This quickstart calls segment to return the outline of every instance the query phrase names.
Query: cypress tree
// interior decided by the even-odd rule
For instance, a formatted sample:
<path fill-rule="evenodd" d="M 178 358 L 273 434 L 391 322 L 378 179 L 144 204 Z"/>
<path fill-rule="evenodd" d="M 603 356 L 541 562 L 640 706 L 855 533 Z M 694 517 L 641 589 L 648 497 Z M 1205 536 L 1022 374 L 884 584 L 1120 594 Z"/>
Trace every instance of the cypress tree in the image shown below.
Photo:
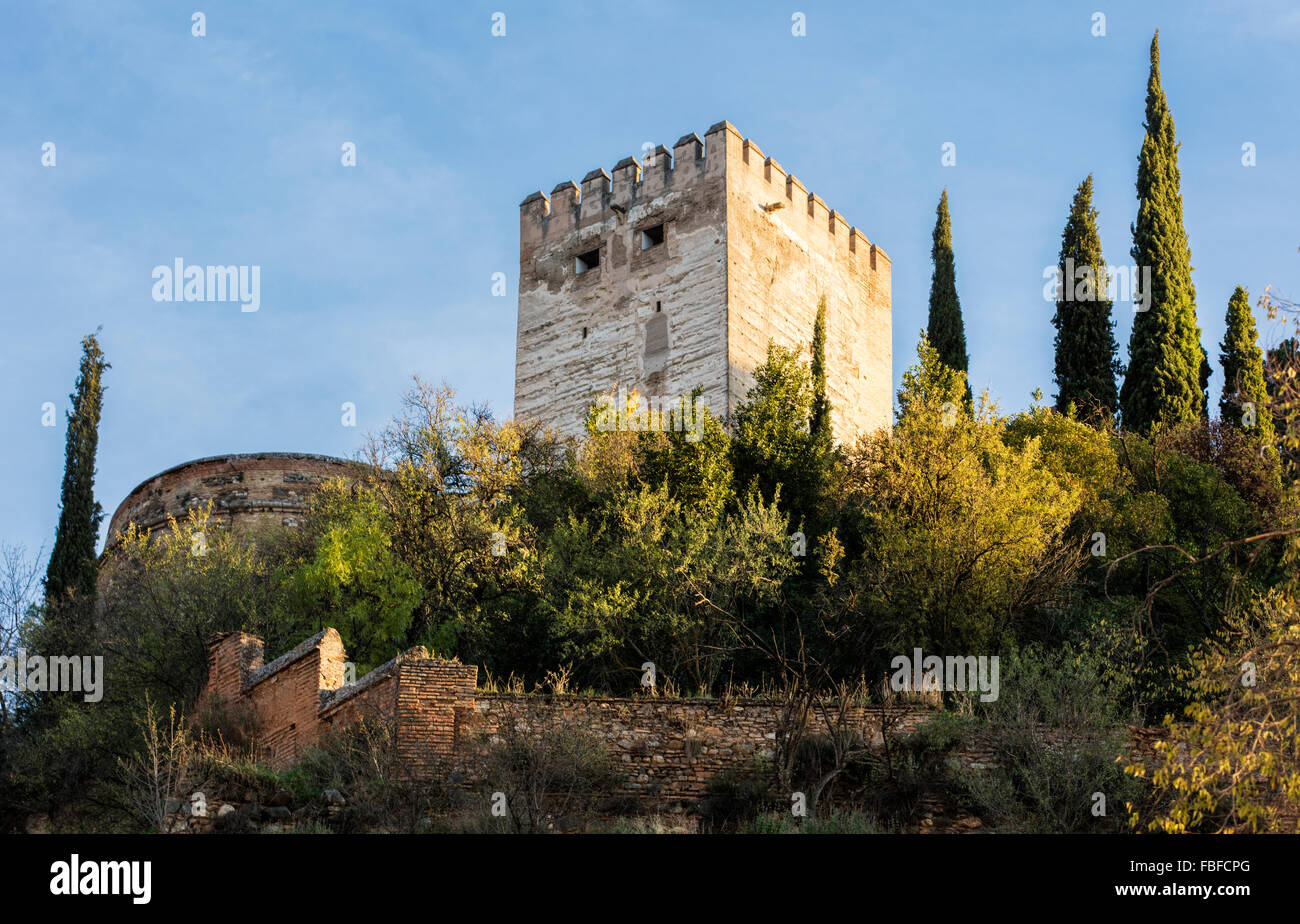
<path fill-rule="evenodd" d="M 1257 330 L 1247 291 L 1238 285 L 1228 301 L 1225 336 L 1220 346 L 1220 362 L 1225 376 L 1219 405 L 1221 421 L 1225 424 L 1251 429 L 1247 421 L 1248 410 L 1261 439 L 1271 444 L 1274 436 L 1273 420 L 1267 409 L 1268 398 L 1263 366 L 1263 354 L 1257 342 Z M 1250 409 L 1243 408 L 1247 403 L 1254 406 Z"/>
<path fill-rule="evenodd" d="M 1188 243 L 1184 227 L 1174 123 L 1160 82 L 1158 30 L 1150 45 L 1150 65 L 1146 101 L 1145 136 L 1140 154 L 1136 186 L 1139 202 L 1137 221 L 1132 225 L 1133 245 L 1131 252 L 1140 276 L 1134 283 L 1135 294 L 1143 274 L 1149 269 L 1151 283 L 1140 292 L 1147 309 L 1136 314 L 1129 342 L 1130 363 L 1119 397 L 1125 426 L 1143 433 L 1158 423 L 1172 423 L 1207 416 L 1209 365 L 1197 322 Z"/>
<path fill-rule="evenodd" d="M 813 392 L 812 408 L 810 418 L 810 441 L 814 450 L 820 454 L 830 451 L 833 437 L 830 414 L 831 408 L 827 394 L 825 353 L 826 331 L 826 303 L 824 295 L 819 301 L 816 315 L 812 345 L 811 373 Z"/>
<path fill-rule="evenodd" d="M 1077 188 L 1062 236 L 1058 268 L 1061 285 L 1053 321 L 1055 328 L 1055 379 L 1058 389 L 1056 409 L 1064 413 L 1072 404 L 1079 410 L 1083 419 L 1096 422 L 1114 415 L 1118 407 L 1116 380 L 1119 366 L 1111 316 L 1112 303 L 1107 295 L 1109 280 L 1096 223 L 1097 211 L 1092 206 L 1093 179 L 1091 173 Z"/>
<path fill-rule="evenodd" d="M 955 281 L 955 267 L 947 193 L 944 189 L 937 210 L 937 218 L 933 236 L 932 257 L 934 265 L 930 295 L 927 335 L 940 360 L 953 369 L 964 373 L 968 373 L 968 357 L 962 316 Z M 973 406 L 971 389 L 967 380 L 965 398 L 967 409 Z"/>
<path fill-rule="evenodd" d="M 56 536 L 46 574 L 45 589 L 47 597 L 62 598 L 69 590 L 84 598 L 93 598 L 96 591 L 97 563 L 95 549 L 103 513 L 93 491 L 98 434 L 103 394 L 102 373 L 111 366 L 105 361 L 95 334 L 89 334 L 82 341 L 83 354 L 67 420 L 68 424 L 65 453 L 65 468 L 61 491 L 61 507 Z"/>

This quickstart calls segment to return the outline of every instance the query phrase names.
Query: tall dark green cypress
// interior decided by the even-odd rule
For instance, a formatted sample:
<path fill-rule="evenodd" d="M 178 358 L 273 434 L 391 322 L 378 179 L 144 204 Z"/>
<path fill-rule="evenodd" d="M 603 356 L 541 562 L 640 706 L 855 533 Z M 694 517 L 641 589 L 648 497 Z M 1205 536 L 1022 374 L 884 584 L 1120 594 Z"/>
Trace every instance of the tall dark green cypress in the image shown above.
<path fill-rule="evenodd" d="M 1109 279 L 1097 228 L 1097 211 L 1092 205 L 1093 179 L 1091 173 L 1077 188 L 1062 236 L 1058 267 L 1061 283 L 1053 321 L 1055 328 L 1055 381 L 1058 387 L 1056 408 L 1063 413 L 1073 404 L 1082 419 L 1095 423 L 1114 415 L 1119 406 L 1116 377 L 1120 370 L 1111 314 L 1112 304 L 1107 294 Z"/>
<path fill-rule="evenodd" d="M 95 551 L 103 511 L 94 496 L 95 461 L 103 394 L 102 375 L 110 366 L 105 360 L 95 334 L 89 334 L 82 341 L 83 354 L 67 420 L 65 467 L 61 492 L 61 508 L 55 541 L 47 569 L 45 588 L 47 597 L 61 598 L 71 591 L 84 598 L 93 598 L 96 591 L 97 563 Z"/>
<path fill-rule="evenodd" d="M 813 398 L 809 426 L 811 443 L 814 450 L 819 453 L 825 453 L 831 449 L 833 438 L 831 419 L 831 406 L 827 395 L 825 350 L 826 340 L 826 303 L 824 295 L 819 301 L 815 321 L 812 345 L 811 373 L 813 392 Z"/>
<path fill-rule="evenodd" d="M 1201 344 L 1195 306 L 1195 292 L 1191 279 L 1190 252 L 1184 226 L 1174 122 L 1160 81 L 1158 31 L 1152 39 L 1146 102 L 1145 136 L 1140 154 L 1136 186 L 1139 202 L 1137 221 L 1132 225 L 1133 243 L 1131 254 L 1138 269 L 1135 291 L 1149 267 L 1150 287 L 1141 292 L 1147 309 L 1136 313 L 1129 343 L 1130 364 L 1119 395 L 1125 427 L 1144 433 L 1157 423 L 1172 423 L 1207 416 L 1209 365 L 1207 354 Z"/>
<path fill-rule="evenodd" d="M 1224 379 L 1219 407 L 1222 423 L 1255 430 L 1261 439 L 1271 445 L 1274 435 L 1273 419 L 1267 409 L 1268 398 L 1263 365 L 1263 354 L 1257 342 L 1256 322 L 1250 307 L 1248 292 L 1238 285 L 1229 300 L 1226 316 L 1225 336 L 1221 344 L 1220 362 L 1223 369 Z"/>
<path fill-rule="evenodd" d="M 945 188 L 936 211 L 937 217 L 933 235 L 932 257 L 934 265 L 929 302 L 927 337 L 943 362 L 950 367 L 963 373 L 968 373 L 968 358 L 963 320 L 955 282 L 955 264 L 947 193 Z M 966 404 L 969 409 L 972 405 L 972 392 L 967 379 L 966 390 Z"/>

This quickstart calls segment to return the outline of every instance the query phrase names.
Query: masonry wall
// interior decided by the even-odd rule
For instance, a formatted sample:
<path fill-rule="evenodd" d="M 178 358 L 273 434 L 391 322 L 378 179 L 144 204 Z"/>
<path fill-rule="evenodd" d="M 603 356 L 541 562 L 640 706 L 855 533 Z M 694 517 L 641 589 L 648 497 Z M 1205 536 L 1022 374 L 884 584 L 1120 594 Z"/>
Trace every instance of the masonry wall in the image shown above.
<path fill-rule="evenodd" d="M 467 786 L 493 784 L 483 776 L 486 751 L 509 729 L 540 739 L 568 725 L 597 735 L 621 772 L 616 792 L 650 807 L 668 807 L 700 799 L 714 775 L 774 756 L 785 704 L 771 699 L 680 699 L 478 694 L 476 666 L 431 659 L 423 648 L 414 648 L 351 684 L 343 685 L 345 654 L 337 631 L 326 629 L 270 663 L 262 664 L 262 641 L 240 632 L 214 638 L 209 650 L 209 680 L 198 707 L 218 700 L 252 707 L 259 724 L 259 737 L 275 770 L 285 770 L 328 733 L 363 719 L 396 720 L 398 757 L 414 775 L 428 779 L 453 780 Z M 920 703 L 891 712 L 891 726 L 898 735 L 911 732 L 933 715 L 933 707 Z M 873 706 L 851 709 L 848 719 L 875 744 L 881 744 L 881 711 Z M 975 737 L 958 750 L 956 758 L 977 769 L 995 762 L 996 755 L 988 742 Z M 1132 729 L 1133 746 L 1147 753 L 1160 730 Z M 814 730 L 823 726 L 821 716 L 813 718 Z"/>
<path fill-rule="evenodd" d="M 217 525 L 250 529 L 266 525 L 295 525 L 312 493 L 329 477 L 350 477 L 355 473 L 351 463 L 338 458 L 304 453 L 253 453 L 209 457 L 175 466 L 138 485 L 121 503 L 110 520 L 108 545 L 132 522 L 147 532 L 165 525 L 168 517 L 184 518 L 189 511 L 212 501 L 211 521 Z"/>
<path fill-rule="evenodd" d="M 398 718 L 397 739 L 398 754 L 404 765 L 420 775 L 430 777 L 454 763 L 458 741 L 465 735 L 475 704 L 477 666 L 434 660 L 414 660 L 402 664 L 397 686 L 395 705 Z"/>
<path fill-rule="evenodd" d="M 244 632 L 222 634 L 209 641 L 208 678 L 194 709 L 197 714 L 211 707 L 250 709 L 258 728 L 258 738 L 273 769 L 285 769 L 300 759 L 307 748 L 318 743 L 330 732 L 364 720 L 397 721 L 398 756 L 419 775 L 431 776 L 451 760 L 460 729 L 473 707 L 478 667 L 430 658 L 423 646 L 415 647 L 349 684 L 345 684 L 347 660 L 340 635 L 329 627 L 269 663 L 263 663 L 263 642 Z"/>
<path fill-rule="evenodd" d="M 842 442 L 890 425 L 892 410 L 890 262 L 884 252 L 727 122 L 720 122 L 701 141 L 695 133 L 680 138 L 671 151 L 660 145 L 644 160 L 626 157 L 612 171 L 592 170 L 580 185 L 565 181 L 548 196 L 535 192 L 521 204 L 519 308 L 516 353 L 515 418 L 544 424 L 580 437 L 584 418 L 596 396 L 623 388 L 670 401 L 703 386 L 703 399 L 716 416 L 727 418 L 745 399 L 771 339 L 808 357 L 818 299 L 825 295 L 828 312 L 828 382 L 835 433 Z M 641 231 L 662 224 L 665 243 L 642 249 Z M 598 249 L 599 267 L 576 273 L 576 256 Z"/>
<path fill-rule="evenodd" d="M 650 804 L 688 801 L 704 796 L 709 778 L 726 770 L 743 768 L 756 759 L 772 758 L 782 720 L 782 703 L 770 700 L 557 697 L 490 694 L 480 696 L 462 733 L 457 766 L 471 781 L 477 781 L 482 750 L 510 725 L 539 736 L 567 724 L 597 734 L 620 769 L 623 779 L 616 792 Z M 879 712 L 866 708 L 850 711 L 853 721 L 880 741 Z M 921 723 L 933 712 L 922 705 L 907 710 L 894 727 L 905 734 Z"/>
<path fill-rule="evenodd" d="M 330 671 L 336 660 L 341 680 L 343 649 L 336 632 L 325 646 L 314 647 L 292 662 L 249 685 L 245 693 L 255 706 L 261 723 L 259 741 L 267 749 L 271 762 L 277 766 L 288 766 L 302 755 L 306 747 L 319 739 L 317 724 L 318 692 L 327 681 L 323 675 Z"/>
<path fill-rule="evenodd" d="M 322 730 L 318 715 L 322 692 L 335 690 L 343 686 L 345 655 L 340 635 L 330 627 L 268 664 L 263 664 L 263 646 L 261 640 L 242 632 L 230 633 L 213 640 L 209 647 L 209 678 L 196 706 L 196 712 L 212 706 L 242 706 L 251 709 L 258 728 L 259 743 L 266 749 L 268 760 L 277 768 L 287 767 L 300 757 L 306 748 L 320 739 Z"/>
<path fill-rule="evenodd" d="M 211 703 L 250 707 L 256 719 L 259 739 L 273 768 L 286 769 L 330 732 L 363 719 L 396 720 L 398 756 L 416 776 L 446 778 L 453 773 L 468 784 L 478 781 L 485 749 L 509 726 L 540 736 L 570 723 L 599 735 L 623 773 L 620 793 L 650 802 L 691 800 L 702 795 L 710 776 L 773 754 L 783 704 L 769 700 L 555 697 L 476 693 L 477 666 L 432 659 L 420 646 L 344 686 L 346 656 L 339 633 L 329 627 L 265 665 L 262 641 L 243 632 L 213 638 L 209 648 L 209 678 L 196 709 Z M 916 707 L 897 726 L 907 730 L 923 719 L 925 707 Z M 879 729 L 871 710 L 862 709 L 855 718 L 864 727 Z"/>
<path fill-rule="evenodd" d="M 242 698 L 244 685 L 251 673 L 264 665 L 262 640 L 243 632 L 234 632 L 219 636 L 209 642 L 207 684 L 199 699 L 198 710 L 217 700 L 231 702 Z"/>
<path fill-rule="evenodd" d="M 341 688 L 333 693 L 322 694 L 320 698 L 321 705 L 318 713 L 321 724 L 319 731 L 322 736 L 333 730 L 341 729 L 360 721 L 389 720 L 396 714 L 397 698 L 397 678 L 392 662 L 364 678 L 350 689 Z"/>
<path fill-rule="evenodd" d="M 704 387 L 703 400 L 721 417 L 726 399 L 726 274 L 724 158 L 704 156 L 713 139 L 688 134 L 669 150 L 660 145 L 643 166 L 627 157 L 610 174 L 599 168 L 588 173 L 581 184 L 563 182 L 547 197 L 536 192 L 521 204 L 519 305 L 516 355 L 515 418 L 540 422 L 568 435 L 581 436 L 586 412 L 598 394 L 636 388 L 643 396 L 670 397 L 689 395 L 696 386 Z M 576 256 L 598 248 L 600 265 L 582 274 L 575 273 Z M 642 250 L 640 231 L 662 224 L 664 243 Z"/>
<path fill-rule="evenodd" d="M 818 300 L 825 297 L 827 310 L 827 384 L 836 439 L 851 443 L 860 434 L 890 427 L 892 419 L 892 351 L 891 262 L 885 253 L 791 174 L 727 122 L 713 135 L 726 150 L 729 405 L 733 408 L 743 401 L 755 382 L 753 370 L 764 361 L 769 339 L 798 351 L 809 362 Z"/>

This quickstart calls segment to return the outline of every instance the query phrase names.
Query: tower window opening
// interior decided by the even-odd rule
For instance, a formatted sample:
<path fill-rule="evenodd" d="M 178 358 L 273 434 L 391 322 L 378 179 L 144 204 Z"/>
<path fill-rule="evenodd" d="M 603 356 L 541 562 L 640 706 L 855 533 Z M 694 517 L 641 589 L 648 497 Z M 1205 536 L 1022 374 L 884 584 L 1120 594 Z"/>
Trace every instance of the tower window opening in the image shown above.
<path fill-rule="evenodd" d="M 660 224 L 643 229 L 640 233 L 641 249 L 646 250 L 650 248 L 664 243 L 664 224 Z"/>
<path fill-rule="evenodd" d="M 579 254 L 575 259 L 575 274 L 581 275 L 592 269 L 597 268 L 600 264 L 600 250 L 598 248 Z"/>

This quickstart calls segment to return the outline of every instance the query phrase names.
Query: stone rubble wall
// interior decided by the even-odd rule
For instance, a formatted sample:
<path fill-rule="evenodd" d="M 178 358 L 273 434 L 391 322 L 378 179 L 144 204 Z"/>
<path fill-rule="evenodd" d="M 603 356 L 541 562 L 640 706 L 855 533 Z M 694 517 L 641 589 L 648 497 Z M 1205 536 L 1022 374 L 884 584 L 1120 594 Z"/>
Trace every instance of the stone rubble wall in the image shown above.
<path fill-rule="evenodd" d="M 415 648 L 345 687 L 345 654 L 339 634 L 329 627 L 269 664 L 262 664 L 262 641 L 245 633 L 228 633 L 210 642 L 208 683 L 196 709 L 212 704 L 250 707 L 255 716 L 259 739 L 274 770 L 286 770 L 331 731 L 368 717 L 395 721 L 399 756 L 417 778 L 449 780 L 471 788 L 480 782 L 485 751 L 512 729 L 536 739 L 568 726 L 594 733 L 604 744 L 621 777 L 615 793 L 657 806 L 699 800 L 712 777 L 774 756 L 785 706 L 777 699 L 606 697 L 477 693 L 477 667 L 430 658 L 424 648 Z M 851 707 L 847 720 L 876 746 L 883 745 L 882 718 L 895 736 L 911 733 L 935 713 L 933 705 L 914 703 L 885 713 L 875 706 Z M 988 742 L 975 735 L 953 757 L 976 769 L 997 761 Z M 1161 730 L 1131 729 L 1134 748 L 1148 753 Z M 812 734 L 824 733 L 827 727 L 828 705 L 812 716 Z"/>
<path fill-rule="evenodd" d="M 624 779 L 615 792 L 653 803 L 698 799 L 704 795 L 709 778 L 728 770 L 742 770 L 758 759 L 773 758 L 784 707 L 780 701 L 761 699 L 742 700 L 590 697 L 490 694 L 479 697 L 461 740 L 461 769 L 470 780 L 475 776 L 473 758 L 508 725 L 536 734 L 567 725 L 595 733 L 604 743 Z M 880 743 L 879 710 L 859 708 L 850 710 L 850 721 Z M 900 734 L 913 730 L 933 712 L 925 706 L 908 708 L 894 727 Z M 814 717 L 813 730 L 825 728 L 823 717 Z"/>

